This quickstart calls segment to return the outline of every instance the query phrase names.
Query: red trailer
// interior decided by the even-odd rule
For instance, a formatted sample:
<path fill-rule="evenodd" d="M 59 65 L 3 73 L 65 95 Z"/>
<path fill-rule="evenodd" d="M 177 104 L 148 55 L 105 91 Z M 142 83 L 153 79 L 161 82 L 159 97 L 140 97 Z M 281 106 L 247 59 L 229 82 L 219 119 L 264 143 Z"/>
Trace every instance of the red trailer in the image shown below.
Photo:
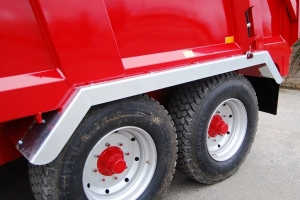
<path fill-rule="evenodd" d="M 291 46 L 298 38 L 299 28 L 298 12 L 299 0 L 187 0 L 183 1 L 173 0 L 95 0 L 51 0 L 6 1 L 0 0 L 0 111 L 0 166 L 23 155 L 29 162 L 29 174 L 33 192 L 37 199 L 161 199 L 170 185 L 175 168 L 198 182 L 212 184 L 228 178 L 240 167 L 249 152 L 255 136 L 259 110 L 276 115 L 279 85 L 289 72 L 289 61 Z"/>

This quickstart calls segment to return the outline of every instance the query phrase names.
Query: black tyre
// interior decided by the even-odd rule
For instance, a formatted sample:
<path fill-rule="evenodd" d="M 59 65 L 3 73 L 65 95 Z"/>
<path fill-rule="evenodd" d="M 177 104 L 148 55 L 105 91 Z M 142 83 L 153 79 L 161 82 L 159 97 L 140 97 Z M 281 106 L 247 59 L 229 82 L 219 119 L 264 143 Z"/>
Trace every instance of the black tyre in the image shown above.
<path fill-rule="evenodd" d="M 177 145 L 175 130 L 172 120 L 165 109 L 155 101 L 146 96 L 137 96 L 92 108 L 82 121 L 58 157 L 52 162 L 43 166 L 38 166 L 30 165 L 29 174 L 34 194 L 37 199 L 161 199 L 169 186 L 172 179 L 175 168 Z"/>
<path fill-rule="evenodd" d="M 180 86 L 171 99 L 169 106 L 170 113 L 175 123 L 178 136 L 178 152 L 177 169 L 184 174 L 197 181 L 206 184 L 212 184 L 223 180 L 229 177 L 237 170 L 244 161 L 251 148 L 256 133 L 258 118 L 258 105 L 256 95 L 252 86 L 247 79 L 240 75 L 233 73 L 229 73 L 220 75 Z"/>

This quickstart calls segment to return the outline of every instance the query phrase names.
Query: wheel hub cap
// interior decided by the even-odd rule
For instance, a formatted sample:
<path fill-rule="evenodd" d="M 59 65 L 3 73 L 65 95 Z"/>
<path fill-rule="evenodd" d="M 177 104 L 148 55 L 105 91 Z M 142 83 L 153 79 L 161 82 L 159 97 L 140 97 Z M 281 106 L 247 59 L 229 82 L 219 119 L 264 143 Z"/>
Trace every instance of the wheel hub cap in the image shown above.
<path fill-rule="evenodd" d="M 121 174 L 127 167 L 126 168 L 126 163 L 124 160 L 124 154 L 122 150 L 118 147 L 114 146 L 115 147 L 110 147 L 104 150 L 99 157 L 97 162 L 97 166 L 98 170 L 102 175 L 109 176 L 116 174 Z"/>
<path fill-rule="evenodd" d="M 208 133 L 210 137 L 215 137 L 219 135 L 223 135 L 227 134 L 228 130 L 228 126 L 219 115 L 214 115 L 211 120 L 211 122 L 209 128 Z"/>

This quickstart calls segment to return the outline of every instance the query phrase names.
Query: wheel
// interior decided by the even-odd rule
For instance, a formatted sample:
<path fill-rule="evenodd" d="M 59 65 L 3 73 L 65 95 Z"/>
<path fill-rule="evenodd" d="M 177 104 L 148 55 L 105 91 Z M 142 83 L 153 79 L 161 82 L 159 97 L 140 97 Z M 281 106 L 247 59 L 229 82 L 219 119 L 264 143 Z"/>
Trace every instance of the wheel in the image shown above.
<path fill-rule="evenodd" d="M 38 199 L 161 199 L 165 193 L 172 179 L 175 168 L 177 145 L 175 129 L 172 121 L 166 110 L 154 100 L 146 96 L 137 96 L 92 108 L 82 121 L 58 157 L 52 162 L 43 166 L 38 166 L 30 165 L 29 171 L 30 179 L 35 197 Z"/>
<path fill-rule="evenodd" d="M 244 161 L 249 152 L 254 139 L 257 127 L 258 115 L 258 105 L 255 91 L 247 79 L 240 75 L 233 73 L 224 74 L 180 86 L 171 99 L 169 106 L 170 113 L 175 123 L 176 129 L 178 136 L 178 152 L 177 169 L 184 174 L 197 181 L 206 184 L 212 184 L 224 180 L 233 174 L 240 166 Z"/>

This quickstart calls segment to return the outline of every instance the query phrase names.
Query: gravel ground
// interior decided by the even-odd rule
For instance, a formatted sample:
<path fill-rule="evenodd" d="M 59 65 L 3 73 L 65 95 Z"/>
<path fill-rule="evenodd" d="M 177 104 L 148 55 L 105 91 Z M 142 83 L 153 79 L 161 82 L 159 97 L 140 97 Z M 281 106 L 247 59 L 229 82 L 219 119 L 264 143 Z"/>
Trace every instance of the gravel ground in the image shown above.
<path fill-rule="evenodd" d="M 230 199 L 254 199 L 258 200 L 275 199 L 286 199 L 300 200 L 300 101 L 300 91 L 283 89 L 280 92 L 279 108 L 277 117 L 275 116 L 259 112 L 260 118 L 258 128 L 257 136 L 251 151 L 245 162 L 237 172 L 231 177 L 220 183 L 214 185 L 208 186 L 200 184 L 186 177 L 180 173 L 176 172 L 170 188 L 164 200 L 185 200 L 208 199 L 212 200 L 217 199 L 223 200 Z M 33 199 L 27 175 L 27 165 L 26 160 L 22 158 L 0 167 L 0 199 L 3 200 L 29 200 Z"/>

